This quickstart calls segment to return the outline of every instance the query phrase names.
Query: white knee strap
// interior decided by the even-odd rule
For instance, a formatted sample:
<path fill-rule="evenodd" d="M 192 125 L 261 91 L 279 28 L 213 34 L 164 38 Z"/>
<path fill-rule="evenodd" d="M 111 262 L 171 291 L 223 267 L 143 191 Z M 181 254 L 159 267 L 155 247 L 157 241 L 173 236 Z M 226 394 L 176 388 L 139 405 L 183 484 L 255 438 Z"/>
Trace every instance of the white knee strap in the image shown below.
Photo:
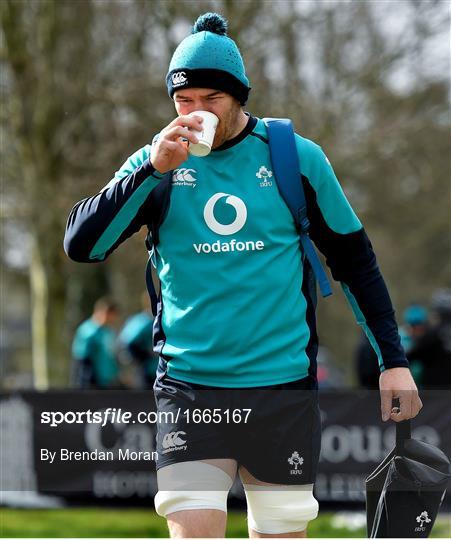
<path fill-rule="evenodd" d="M 227 496 L 233 482 L 230 476 L 219 467 L 199 461 L 187 461 L 166 466 L 157 471 L 158 491 L 154 500 L 156 512 L 161 516 L 165 517 L 169 514 L 180 510 L 201 509 L 215 509 L 227 512 Z"/>
<path fill-rule="evenodd" d="M 248 513 L 248 526 L 257 532 L 267 534 L 279 534 L 302 531 L 306 529 L 308 522 L 316 518 L 319 505 L 313 494 L 313 485 L 295 486 L 279 486 L 275 489 L 267 486 L 243 484 L 246 496 Z"/>

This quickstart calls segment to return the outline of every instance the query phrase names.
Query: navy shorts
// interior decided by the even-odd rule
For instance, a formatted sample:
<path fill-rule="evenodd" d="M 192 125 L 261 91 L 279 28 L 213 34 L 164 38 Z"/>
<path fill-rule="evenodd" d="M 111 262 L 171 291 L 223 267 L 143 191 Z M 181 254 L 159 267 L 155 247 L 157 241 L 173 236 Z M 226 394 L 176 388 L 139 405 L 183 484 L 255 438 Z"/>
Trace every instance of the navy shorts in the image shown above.
<path fill-rule="evenodd" d="M 223 458 L 236 460 L 239 466 L 243 466 L 257 479 L 267 483 L 298 485 L 314 483 L 319 459 L 321 436 L 321 426 L 316 385 L 310 377 L 283 384 L 254 388 L 228 388 L 212 387 L 176 380 L 164 374 L 155 380 L 154 389 L 155 398 L 160 420 L 157 426 L 156 449 L 158 454 L 157 469 L 176 463 L 187 461 Z"/>

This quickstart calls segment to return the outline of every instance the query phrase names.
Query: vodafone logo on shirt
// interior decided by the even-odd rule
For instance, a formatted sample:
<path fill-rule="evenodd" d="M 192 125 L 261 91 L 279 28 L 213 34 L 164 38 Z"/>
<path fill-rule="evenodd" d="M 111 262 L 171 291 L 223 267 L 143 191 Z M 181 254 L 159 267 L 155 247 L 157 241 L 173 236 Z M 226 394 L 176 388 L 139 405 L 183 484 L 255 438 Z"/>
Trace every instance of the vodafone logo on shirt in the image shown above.
<path fill-rule="evenodd" d="M 206 224 L 211 231 L 222 236 L 229 236 L 237 233 L 243 228 L 247 220 L 247 208 L 243 200 L 236 196 L 230 194 L 219 192 L 209 198 L 204 208 L 203 216 Z M 218 240 L 212 243 L 194 243 L 193 246 L 196 253 L 215 253 L 241 251 L 260 251 L 264 249 L 264 242 L 260 240 L 256 241 L 238 241 L 234 238 L 229 241 L 224 241 Z M 235 219 L 230 223 L 225 224 L 218 221 L 214 214 L 215 205 L 225 197 L 225 203 L 233 207 L 235 211 Z"/>
<path fill-rule="evenodd" d="M 204 219 L 208 227 L 214 232 L 221 235 L 230 235 L 235 233 L 242 229 L 242 228 L 246 222 L 247 216 L 247 209 L 245 203 L 238 197 L 224 193 L 217 193 L 210 198 L 207 202 L 204 209 Z M 225 202 L 233 207 L 236 212 L 236 218 L 232 223 L 225 225 L 218 222 L 214 216 L 214 208 L 217 202 L 224 197 L 226 197 Z"/>

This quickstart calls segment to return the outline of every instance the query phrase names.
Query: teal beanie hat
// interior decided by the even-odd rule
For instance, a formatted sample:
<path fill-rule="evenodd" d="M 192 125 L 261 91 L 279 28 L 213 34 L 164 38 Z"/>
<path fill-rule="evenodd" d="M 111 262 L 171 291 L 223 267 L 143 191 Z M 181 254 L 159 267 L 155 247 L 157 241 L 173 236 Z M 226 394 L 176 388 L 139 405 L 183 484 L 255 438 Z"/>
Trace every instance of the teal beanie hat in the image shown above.
<path fill-rule="evenodd" d="M 191 35 L 185 38 L 176 49 L 171 60 L 166 80 L 169 95 L 172 98 L 176 90 L 180 89 L 197 87 L 202 88 L 210 88 L 223 91 L 235 97 L 243 106 L 246 102 L 250 91 L 249 81 L 246 75 L 243 60 L 235 42 L 227 36 L 227 20 L 215 13 L 205 13 L 199 17 L 194 25 Z"/>

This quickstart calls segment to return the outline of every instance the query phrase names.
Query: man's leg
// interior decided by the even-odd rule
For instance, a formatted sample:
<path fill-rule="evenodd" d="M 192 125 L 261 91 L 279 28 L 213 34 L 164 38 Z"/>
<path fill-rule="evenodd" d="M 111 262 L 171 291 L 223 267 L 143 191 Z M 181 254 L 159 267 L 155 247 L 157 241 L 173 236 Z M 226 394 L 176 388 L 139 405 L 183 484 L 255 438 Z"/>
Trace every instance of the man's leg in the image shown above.
<path fill-rule="evenodd" d="M 306 538 L 308 521 L 316 517 L 318 505 L 312 494 L 310 486 L 288 486 L 263 482 L 254 477 L 245 467 L 241 466 L 239 472 L 246 494 L 248 506 L 249 538 Z M 274 532 L 282 528 L 285 532 Z M 264 529 L 269 532 L 260 532 Z"/>
<path fill-rule="evenodd" d="M 165 470 L 170 471 L 169 466 L 158 471 L 159 477 L 159 492 L 156 498 L 156 507 L 159 514 L 166 517 L 171 538 L 223 538 L 225 534 L 227 513 L 226 505 L 227 495 L 236 475 L 237 463 L 231 459 L 210 459 L 197 462 L 184 462 L 176 464 L 177 470 L 173 469 L 175 478 L 165 474 Z M 182 469 L 187 470 L 184 475 Z"/>
<path fill-rule="evenodd" d="M 167 522 L 170 534 L 170 538 L 224 538 L 225 536 L 227 513 L 222 511 L 211 509 L 203 510 L 187 510 L 175 512 L 167 516 Z"/>

